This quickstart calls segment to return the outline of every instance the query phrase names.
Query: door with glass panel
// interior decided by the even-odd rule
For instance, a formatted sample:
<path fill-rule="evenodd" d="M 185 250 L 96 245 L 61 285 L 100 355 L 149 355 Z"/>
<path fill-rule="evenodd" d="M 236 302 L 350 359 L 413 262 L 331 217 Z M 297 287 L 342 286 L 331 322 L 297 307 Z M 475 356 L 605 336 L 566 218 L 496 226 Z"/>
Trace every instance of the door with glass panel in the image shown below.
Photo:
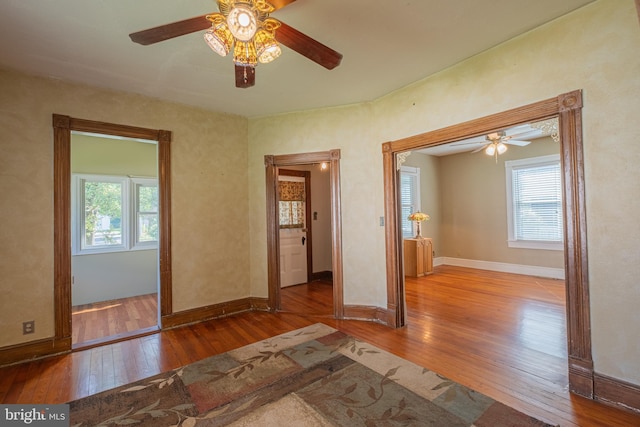
<path fill-rule="evenodd" d="M 285 287 L 308 282 L 307 261 L 307 234 L 305 192 L 305 177 L 295 176 L 279 175 L 279 198 L 280 260 L 280 281 L 281 287 Z"/>

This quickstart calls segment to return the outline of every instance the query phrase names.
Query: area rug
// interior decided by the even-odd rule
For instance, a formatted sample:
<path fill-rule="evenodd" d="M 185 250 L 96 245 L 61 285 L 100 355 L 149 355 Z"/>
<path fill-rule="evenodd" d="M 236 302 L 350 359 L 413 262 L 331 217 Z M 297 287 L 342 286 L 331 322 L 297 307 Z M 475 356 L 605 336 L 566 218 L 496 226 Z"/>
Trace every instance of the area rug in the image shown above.
<path fill-rule="evenodd" d="M 222 354 L 213 356 L 169 372 L 81 399 L 70 402 L 71 426 L 100 426 L 135 425 L 191 427 L 199 426 L 447 426 L 499 427 L 504 426 L 548 426 L 542 422 L 430 371 L 320 323 Z"/>

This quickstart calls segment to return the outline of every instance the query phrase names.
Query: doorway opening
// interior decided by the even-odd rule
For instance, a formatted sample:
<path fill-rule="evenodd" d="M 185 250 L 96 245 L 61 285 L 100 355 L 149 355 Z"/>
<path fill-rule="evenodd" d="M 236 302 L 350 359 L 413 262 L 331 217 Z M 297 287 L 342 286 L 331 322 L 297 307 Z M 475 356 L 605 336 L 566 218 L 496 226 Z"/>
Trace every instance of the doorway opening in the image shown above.
<path fill-rule="evenodd" d="M 278 191 L 280 266 L 280 310 L 287 312 L 302 313 L 309 315 L 331 316 L 333 312 L 331 225 L 330 180 L 330 168 L 327 162 L 316 164 L 292 166 L 278 170 Z"/>
<path fill-rule="evenodd" d="M 397 161 L 401 154 L 413 149 L 438 146 L 522 124 L 536 122 L 557 117 L 559 121 L 559 126 L 563 195 L 564 246 L 566 297 L 566 308 L 569 384 L 569 388 L 572 392 L 588 397 L 593 398 L 593 364 L 591 351 L 587 253 L 583 158 L 582 147 L 582 91 L 574 91 L 546 100 L 439 130 L 384 144 L 383 152 L 386 228 L 387 276 L 388 305 L 393 309 L 395 327 L 403 326 L 406 322 L 402 237 L 400 231 L 400 218 Z"/>
<path fill-rule="evenodd" d="M 72 260 L 72 347 L 78 348 L 158 329 L 159 320 L 158 303 L 158 242 L 159 238 L 157 141 L 73 131 L 71 137 L 71 224 Z"/>
<path fill-rule="evenodd" d="M 330 284 L 332 312 L 325 313 L 339 319 L 344 316 L 342 277 L 342 254 L 340 210 L 340 150 L 332 150 L 325 152 L 307 153 L 276 156 L 265 156 L 266 173 L 267 221 L 267 241 L 269 306 L 271 310 L 289 310 L 298 298 L 309 299 L 316 291 L 326 295 L 328 289 L 326 285 Z M 313 183 L 322 183 L 323 179 L 312 177 L 316 173 L 325 175 L 327 187 L 322 191 L 316 191 Z M 291 296 L 290 303 L 283 307 L 282 296 L 284 292 Z M 324 242 L 325 249 L 313 255 L 313 248 Z M 291 264 L 294 260 L 300 265 L 304 264 L 306 273 Z M 288 195 L 281 196 L 283 185 L 287 187 Z M 314 200 L 314 190 L 317 196 L 326 195 L 323 199 Z M 319 224 L 322 220 L 327 226 L 325 232 Z M 298 311 L 309 312 L 298 303 Z M 330 282 L 326 279 L 330 273 Z"/>
<path fill-rule="evenodd" d="M 171 269 L 170 152 L 171 132 L 162 130 L 149 129 L 80 119 L 54 114 L 53 119 L 54 141 L 54 284 L 55 318 L 55 340 L 60 343 L 60 350 L 84 348 L 157 332 L 161 326 L 158 321 L 172 313 L 171 284 Z M 130 221 L 140 221 L 140 227 L 145 227 L 142 234 L 138 233 L 137 238 L 129 240 L 119 231 L 114 231 L 121 221 L 104 214 L 98 220 L 100 227 L 96 230 L 84 230 L 79 236 L 92 236 L 85 243 L 90 243 L 86 249 L 91 250 L 91 243 L 97 243 L 101 246 L 108 241 L 112 243 L 120 240 L 121 246 L 132 245 L 136 239 L 140 249 L 147 243 L 150 231 L 157 232 L 157 261 L 155 265 L 159 290 L 157 287 L 155 326 L 115 335 L 95 340 L 76 346 L 72 344 L 72 284 L 73 280 L 72 267 L 72 197 L 71 132 L 148 141 L 154 141 L 157 146 L 157 212 L 145 211 L 148 193 L 155 193 L 143 181 L 137 181 L 134 185 L 132 177 L 126 177 L 139 194 L 138 199 L 139 207 L 136 218 L 129 218 Z M 75 245 L 74 251 L 82 246 Z M 84 182 L 92 182 L 91 178 Z"/>

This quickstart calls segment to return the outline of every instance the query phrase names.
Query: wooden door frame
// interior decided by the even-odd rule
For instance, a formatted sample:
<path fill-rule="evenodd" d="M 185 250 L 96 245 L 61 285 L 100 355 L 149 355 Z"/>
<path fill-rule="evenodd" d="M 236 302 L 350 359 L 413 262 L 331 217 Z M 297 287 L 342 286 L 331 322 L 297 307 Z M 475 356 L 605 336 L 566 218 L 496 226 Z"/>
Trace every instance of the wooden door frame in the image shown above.
<path fill-rule="evenodd" d="M 265 155 L 266 179 L 267 250 L 268 284 L 268 305 L 271 311 L 280 310 L 280 266 L 278 209 L 277 196 L 278 174 L 279 168 L 290 166 L 327 162 L 330 166 L 331 231 L 332 237 L 332 264 L 333 286 L 333 313 L 335 318 L 340 319 L 344 318 L 342 249 L 341 220 L 340 171 L 340 149 L 334 149 L 329 151 L 282 155 Z"/>
<path fill-rule="evenodd" d="M 587 249 L 584 167 L 582 136 L 582 92 L 578 90 L 528 105 L 441 129 L 383 144 L 384 192 L 386 223 L 385 229 L 388 308 L 391 312 L 395 327 L 402 327 L 406 322 L 404 277 L 403 272 L 402 236 L 399 230 L 400 209 L 398 187 L 397 154 L 420 148 L 437 146 L 489 133 L 495 130 L 557 117 L 559 121 L 563 189 L 565 278 L 567 291 L 566 298 L 569 385 L 571 392 L 592 398 L 594 391 L 594 376 L 590 328 L 590 314 Z"/>
<path fill-rule="evenodd" d="M 160 299 L 160 328 L 163 318 L 172 313 L 171 233 L 170 141 L 172 135 L 170 131 L 143 128 L 74 118 L 63 115 L 53 114 L 54 152 L 54 273 L 55 339 L 65 343 L 66 351 L 71 349 L 72 322 L 71 279 L 72 275 L 71 264 L 71 131 L 77 131 L 158 141 L 159 240 Z"/>
<path fill-rule="evenodd" d="M 307 275 L 306 281 L 310 283 L 312 279 L 313 263 L 312 249 L 313 235 L 311 216 L 311 188 L 310 184 L 311 180 L 311 171 L 286 169 L 278 169 L 278 176 L 295 176 L 304 178 L 305 186 L 305 225 L 306 231 L 306 247 L 305 249 L 306 253 Z M 278 193 L 276 191 L 276 198 Z M 277 203 L 280 200 L 276 200 Z"/>

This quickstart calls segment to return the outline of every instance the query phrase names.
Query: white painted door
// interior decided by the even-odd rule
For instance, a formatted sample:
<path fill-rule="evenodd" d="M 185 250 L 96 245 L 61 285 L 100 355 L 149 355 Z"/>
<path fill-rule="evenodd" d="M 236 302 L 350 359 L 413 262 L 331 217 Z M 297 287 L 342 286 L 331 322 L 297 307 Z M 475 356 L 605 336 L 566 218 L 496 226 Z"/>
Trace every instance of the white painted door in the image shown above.
<path fill-rule="evenodd" d="M 280 231 L 280 259 L 281 281 L 281 287 L 290 286 L 307 282 L 307 267 L 306 244 L 306 229 L 284 229 Z"/>
<path fill-rule="evenodd" d="M 280 279 L 281 287 L 285 287 L 305 283 L 307 282 L 307 224 L 304 223 L 306 216 L 306 204 L 302 201 L 302 214 L 295 216 L 301 220 L 301 225 L 294 228 L 280 228 Z M 289 176 L 280 176 L 279 179 L 286 181 L 295 181 L 304 183 L 304 178 Z M 281 205 L 280 209 L 283 209 Z"/>

